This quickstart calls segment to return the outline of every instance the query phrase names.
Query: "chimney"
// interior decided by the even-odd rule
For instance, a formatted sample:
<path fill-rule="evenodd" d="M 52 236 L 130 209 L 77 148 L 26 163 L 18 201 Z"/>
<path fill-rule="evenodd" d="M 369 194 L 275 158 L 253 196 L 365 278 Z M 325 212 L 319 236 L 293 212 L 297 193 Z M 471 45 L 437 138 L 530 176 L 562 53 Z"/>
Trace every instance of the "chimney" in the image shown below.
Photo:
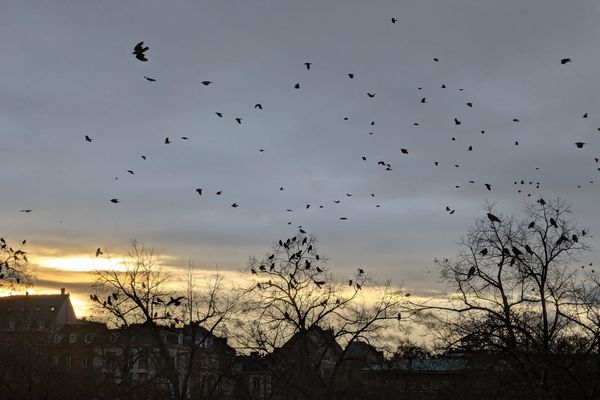
<path fill-rule="evenodd" d="M 64 297 L 65 293 L 65 287 L 61 287 L 61 295 L 63 295 Z"/>

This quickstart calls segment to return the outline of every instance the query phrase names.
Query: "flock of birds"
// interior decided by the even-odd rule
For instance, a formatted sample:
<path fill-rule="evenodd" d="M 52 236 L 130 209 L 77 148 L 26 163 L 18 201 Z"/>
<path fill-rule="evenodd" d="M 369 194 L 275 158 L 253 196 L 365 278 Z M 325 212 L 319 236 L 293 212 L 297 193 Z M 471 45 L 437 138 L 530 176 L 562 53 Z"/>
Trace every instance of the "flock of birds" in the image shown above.
<path fill-rule="evenodd" d="M 540 182 L 528 179 L 523 179 L 512 182 L 517 188 L 517 193 L 527 192 L 528 197 L 532 197 L 532 189 L 540 190 Z M 132 53 L 136 59 L 142 62 L 148 62 L 146 53 L 150 48 L 141 41 L 135 45 Z M 377 160 L 377 165 L 381 167 L 386 171 L 393 171 L 392 164 L 389 160 Z M 480 184 L 488 191 L 493 191 L 493 183 L 483 182 Z M 577 149 L 581 149 L 589 143 L 578 141 L 573 143 Z M 453 126 L 462 126 L 462 120 L 457 117 L 453 117 Z M 399 154 L 403 156 L 409 155 L 409 148 L 399 148 Z M 572 62 L 572 58 L 564 58 L 559 61 L 562 66 Z M 200 196 L 205 195 L 205 188 L 198 187 L 194 190 Z M 318 205 L 306 204 L 304 209 L 308 210 L 312 207 L 325 208 L 323 204 Z M 456 209 L 448 205 L 444 209 L 451 215 L 455 213 Z M 366 91 L 367 98 L 372 99 L 376 97 L 376 92 Z M 237 124 L 242 125 L 244 119 L 236 116 L 232 118 Z M 307 71 L 311 71 L 313 62 L 305 62 L 304 66 Z M 170 137 L 165 137 L 163 144 L 168 145 L 175 140 Z M 219 110 L 213 113 L 219 118 L 224 118 L 225 114 Z M 295 90 L 301 90 L 301 84 L 297 82 L 291 87 Z M 428 102 L 428 97 L 420 97 L 419 103 L 424 104 Z M 155 83 L 157 79 L 147 76 L 143 76 L 147 81 Z M 262 103 L 255 103 L 254 109 L 263 110 Z M 347 79 L 355 79 L 355 73 L 346 73 Z M 201 82 L 204 86 L 212 85 L 213 81 L 206 80 Z M 473 101 L 468 101 L 464 105 L 469 108 L 473 108 Z M 120 203 L 119 198 L 111 198 L 110 202 L 116 204 Z M 235 209 L 240 206 L 239 202 L 233 202 L 230 206 Z M 466 150 L 470 152 L 474 151 L 474 145 L 468 145 Z M 85 140 L 91 143 L 93 139 L 89 135 L 85 135 Z M 217 190 L 214 195 L 220 196 L 223 194 L 223 190 Z M 512 118 L 512 122 L 516 124 L 520 122 L 520 118 Z M 433 161 L 433 166 L 440 167 L 440 161 Z M 333 204 L 341 204 L 341 199 L 334 199 Z M 339 220 L 348 220 L 347 216 L 338 216 Z M 460 163 L 453 163 L 453 168 L 460 168 Z M 363 155 L 360 159 L 364 162 L 368 161 L 367 157 Z M 188 136 L 181 136 L 180 140 L 189 140 Z M 432 60 L 438 64 L 441 60 L 436 57 Z M 129 174 L 134 175 L 134 170 L 125 170 Z M 451 142 L 456 142 L 456 136 L 451 136 Z M 476 180 L 468 180 L 468 184 L 475 184 Z M 581 116 L 585 119 L 589 117 L 587 112 Z M 285 208 L 286 212 L 293 212 L 292 208 Z M 374 126 L 377 121 L 371 121 L 369 126 Z M 515 140 L 514 145 L 519 147 L 519 141 Z M 446 84 L 442 84 L 440 88 L 447 89 Z M 370 198 L 375 198 L 375 193 L 370 193 Z M 480 130 L 481 135 L 485 134 L 487 130 Z M 420 122 L 414 122 L 413 126 L 419 126 Z M 346 193 L 346 197 L 352 197 L 352 193 Z M 285 190 L 284 186 L 279 188 L 280 192 Z M 146 160 L 146 156 L 142 154 L 141 159 Z M 397 23 L 396 19 L 392 18 L 392 23 Z M 594 158 L 596 164 L 600 158 Z M 265 152 L 261 147 L 258 152 Z M 455 185 L 456 190 L 462 185 Z M 31 210 L 21 210 L 25 212 L 31 212 Z M 457 88 L 462 92 L 464 88 Z M 595 183 L 591 179 L 588 183 Z M 374 206 L 380 208 L 380 204 Z M 417 89 L 422 90 L 422 86 Z M 539 166 L 534 169 L 539 170 Z M 343 118 L 347 121 L 348 117 Z M 373 131 L 368 133 L 372 135 Z M 292 224 L 291 220 L 288 225 Z M 600 167 L 596 168 L 600 171 Z"/>
<path fill-rule="evenodd" d="M 541 184 L 539 180 L 524 178 L 513 182 L 517 192 L 525 194 L 529 197 L 539 189 Z M 149 61 L 148 53 L 151 48 L 142 41 L 134 45 L 132 55 L 138 60 L 145 63 Z M 304 209 L 324 208 L 329 204 L 340 204 L 343 198 L 350 199 L 353 193 L 340 193 L 340 197 L 321 204 L 305 203 Z M 392 161 L 379 159 L 373 160 L 365 155 L 361 155 L 360 160 L 365 163 L 373 162 L 384 171 L 394 171 Z M 499 183 L 485 182 L 478 182 L 474 180 L 464 182 L 473 185 L 478 184 L 484 191 L 493 191 Z M 409 157 L 414 154 L 410 148 L 400 147 L 396 150 L 400 157 Z M 182 136 L 177 139 L 170 137 L 164 137 L 163 145 L 169 145 L 178 140 L 186 141 L 191 138 Z M 209 194 L 207 189 L 200 187 L 190 188 L 191 193 L 195 192 L 197 196 L 205 196 Z M 448 122 L 449 126 L 453 126 L 460 129 L 464 122 L 457 116 Z M 451 205 L 441 205 L 441 209 L 450 215 L 455 214 L 456 208 Z M 429 102 L 430 98 L 423 95 L 415 97 L 415 102 L 425 105 Z M 371 90 L 365 90 L 364 95 L 371 101 L 375 101 L 377 93 Z M 289 86 L 292 91 L 301 91 L 302 87 L 301 82 L 295 82 Z M 144 74 L 143 78 L 151 84 L 158 84 L 158 79 Z M 231 119 L 238 125 L 244 125 L 244 119 L 240 116 L 232 116 Z M 576 149 L 582 149 L 589 143 L 581 141 L 577 141 L 573 143 Z M 221 188 L 209 191 L 216 196 L 221 196 L 226 192 Z M 216 118 L 226 118 L 227 114 L 217 109 L 214 113 Z M 313 62 L 305 62 L 303 65 L 305 70 L 311 72 L 313 68 Z M 353 80 L 357 78 L 355 73 L 349 72 L 345 74 L 345 79 Z M 572 58 L 564 58 L 559 61 L 562 66 L 573 62 Z M 240 201 L 232 201 L 229 206 L 234 209 L 243 205 Z M 266 110 L 262 103 L 257 103 L 252 107 L 258 111 Z M 466 101 L 463 106 L 470 110 L 476 105 L 471 101 Z M 83 139 L 88 143 L 93 143 L 95 139 L 86 134 Z M 114 204 L 118 204 L 122 201 L 117 197 L 112 197 L 108 200 Z M 434 167 L 442 167 L 442 162 L 437 160 L 431 160 Z M 348 216 L 339 214 L 335 217 L 341 221 L 348 220 Z M 474 145 L 470 144 L 464 147 L 469 152 L 475 151 Z M 213 81 L 205 80 L 200 83 L 205 86 L 213 85 Z M 461 164 L 456 162 L 449 165 L 450 168 L 460 168 Z M 376 193 L 369 193 L 368 197 L 372 200 L 377 198 Z M 293 213 L 294 208 L 281 208 L 287 213 Z M 128 168 L 125 172 L 131 175 L 135 175 L 135 171 Z M 512 123 L 519 124 L 520 118 L 512 118 Z M 450 142 L 457 142 L 456 136 L 450 136 Z M 446 84 L 441 84 L 440 89 L 449 90 Z M 458 181 L 454 188 L 459 189 L 463 184 Z M 96 250 L 96 257 L 102 254 L 101 248 Z M 32 209 L 23 209 L 19 212 L 30 213 Z M 369 126 L 376 126 L 376 120 L 371 120 Z M 375 200 L 374 206 L 378 208 L 382 205 Z M 481 128 L 480 134 L 485 136 L 486 130 Z M 581 117 L 587 119 L 589 114 L 585 112 Z M 519 146 L 519 140 L 514 140 L 514 146 Z M 285 187 L 279 185 L 279 191 L 285 191 Z M 436 57 L 432 62 L 439 63 L 440 59 Z M 413 126 L 419 126 L 421 122 L 413 122 Z M 147 160 L 147 155 L 141 155 L 142 160 Z M 599 158 L 594 158 L 595 163 L 599 164 Z M 391 23 L 397 23 L 396 19 L 392 18 Z M 260 148 L 259 152 L 264 152 L 265 148 Z M 463 92 L 464 88 L 458 88 L 458 91 Z M 349 117 L 344 117 L 344 121 L 348 121 Z M 416 89 L 423 91 L 422 86 Z M 291 225 L 293 221 L 289 221 L 287 225 Z M 588 183 L 595 183 L 591 179 Z M 373 131 L 368 133 L 373 136 Z M 596 166 L 599 172 L 600 166 Z"/>

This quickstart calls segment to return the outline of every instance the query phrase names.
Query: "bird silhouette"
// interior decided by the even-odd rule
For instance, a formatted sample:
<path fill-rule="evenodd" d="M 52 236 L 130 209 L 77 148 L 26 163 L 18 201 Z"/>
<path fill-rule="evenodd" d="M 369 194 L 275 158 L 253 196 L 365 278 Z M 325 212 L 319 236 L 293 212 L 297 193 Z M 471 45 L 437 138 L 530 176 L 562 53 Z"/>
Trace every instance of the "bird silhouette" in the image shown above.
<path fill-rule="evenodd" d="M 376 94 L 375 93 L 371 93 L 367 92 L 367 96 L 370 98 L 374 98 Z"/>
<path fill-rule="evenodd" d="M 352 73 L 348 73 L 347 75 L 350 79 L 354 79 L 354 74 Z"/>
<path fill-rule="evenodd" d="M 258 109 L 262 110 L 263 108 L 261 104 L 260 103 L 256 103 L 258 104 L 255 104 L 254 108 L 257 109 Z"/>
<path fill-rule="evenodd" d="M 144 43 L 145 42 L 141 41 L 134 46 L 134 50 L 132 54 L 134 54 L 137 59 L 144 62 L 148 61 L 148 60 L 145 56 L 145 52 L 150 49 L 149 48 L 148 46 L 144 47 Z"/>
<path fill-rule="evenodd" d="M 155 78 L 147 77 L 149 76 L 144 76 L 144 79 L 151 82 L 156 82 L 156 79 Z"/>
<path fill-rule="evenodd" d="M 116 204 L 120 202 L 117 198 L 114 198 L 110 199 L 110 203 L 111 202 L 114 204 Z"/>
<path fill-rule="evenodd" d="M 495 222 L 501 223 L 501 220 L 493 214 L 491 213 L 487 213 L 487 216 L 492 223 Z"/>
<path fill-rule="evenodd" d="M 588 143 L 582 142 L 575 142 L 574 145 L 575 143 L 576 147 L 580 149 L 583 148 L 584 145 Z"/>
<path fill-rule="evenodd" d="M 201 82 L 203 84 L 201 85 L 207 86 L 213 83 L 214 82 L 206 80 Z"/>
<path fill-rule="evenodd" d="M 85 139 L 86 141 L 91 143 L 93 141 L 92 137 L 91 139 L 88 135 L 85 135 Z"/>
<path fill-rule="evenodd" d="M 310 70 L 311 68 L 312 63 L 308 62 L 305 62 L 304 64 L 307 70 Z"/>
<path fill-rule="evenodd" d="M 570 62 L 572 62 L 572 59 L 570 58 L 564 58 L 560 60 L 561 65 L 564 65 Z"/>

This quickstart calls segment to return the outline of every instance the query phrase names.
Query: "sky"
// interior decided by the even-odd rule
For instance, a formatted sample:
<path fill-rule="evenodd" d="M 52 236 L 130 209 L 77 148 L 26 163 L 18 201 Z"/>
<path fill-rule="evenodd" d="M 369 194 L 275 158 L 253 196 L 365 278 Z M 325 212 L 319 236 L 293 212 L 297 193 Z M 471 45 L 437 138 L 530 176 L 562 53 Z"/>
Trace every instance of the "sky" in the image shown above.
<path fill-rule="evenodd" d="M 600 228 L 599 200 L 600 112 L 599 53 L 598 48 L 600 4 L 594 1 L 522 0 L 385 1 L 333 0 L 104 1 L 66 1 L 42 2 L 7 0 L 0 15 L 0 192 L 0 235 L 15 243 L 24 239 L 37 277 L 36 291 L 57 291 L 63 285 L 72 293 L 79 311 L 83 313 L 93 269 L 106 266 L 107 260 L 94 257 L 97 247 L 117 261 L 135 240 L 161 254 L 170 268 L 185 268 L 191 261 L 198 270 L 220 269 L 238 278 L 252 255 L 261 257 L 278 239 L 293 236 L 299 226 L 318 236 L 320 251 L 341 280 L 363 267 L 377 278 L 422 293 L 444 290 L 432 259 L 455 255 L 458 242 L 489 202 L 503 213 L 521 216 L 525 205 L 541 198 L 562 198 L 572 205 L 574 220 L 594 233 Z M 145 63 L 130 53 L 140 40 L 148 47 Z M 591 262 L 599 256 L 597 238 L 591 237 L 592 250 L 581 262 Z M 573 143 L 586 142 L 580 150 Z"/>

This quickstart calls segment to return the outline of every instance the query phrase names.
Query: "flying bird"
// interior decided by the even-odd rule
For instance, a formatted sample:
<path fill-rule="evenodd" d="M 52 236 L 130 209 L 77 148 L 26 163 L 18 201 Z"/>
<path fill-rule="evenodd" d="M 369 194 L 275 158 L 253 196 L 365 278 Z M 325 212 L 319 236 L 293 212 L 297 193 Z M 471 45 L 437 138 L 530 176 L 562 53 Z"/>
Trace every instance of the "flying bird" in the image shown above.
<path fill-rule="evenodd" d="M 308 62 L 305 62 L 304 64 L 307 70 L 310 70 L 312 63 Z"/>
<path fill-rule="evenodd" d="M 98 257 L 103 254 L 103 251 L 102 253 L 101 248 L 97 248 L 95 254 L 96 257 Z"/>
<path fill-rule="evenodd" d="M 168 136 L 167 138 L 165 138 L 164 144 L 170 144 L 171 142 Z"/>
<path fill-rule="evenodd" d="M 561 65 L 564 65 L 570 62 L 572 62 L 572 59 L 570 58 L 564 58 L 560 60 Z"/>
<path fill-rule="evenodd" d="M 142 41 L 135 45 L 133 53 L 137 59 L 144 62 L 148 61 L 148 59 L 146 58 L 144 53 L 150 48 L 148 46 L 144 47 L 144 42 Z"/>
<path fill-rule="evenodd" d="M 239 206 L 237 203 L 233 203 L 231 206 L 231 207 L 236 208 Z"/>
<path fill-rule="evenodd" d="M 454 121 L 455 125 L 461 125 L 461 121 L 456 118 L 454 118 Z"/>
<path fill-rule="evenodd" d="M 18 210 L 23 213 L 28 213 L 32 212 L 32 209 L 20 209 L 22 210 Z"/>
<path fill-rule="evenodd" d="M 371 93 L 367 92 L 368 97 L 370 98 L 374 98 L 376 94 L 375 93 Z"/>
<path fill-rule="evenodd" d="M 148 81 L 152 82 L 156 82 L 156 80 L 157 79 L 146 76 L 144 76 L 144 80 L 145 79 Z"/>
<path fill-rule="evenodd" d="M 85 140 L 91 143 L 93 140 L 92 138 L 91 138 L 87 135 L 85 135 Z"/>
<path fill-rule="evenodd" d="M 241 125 L 242 118 L 236 118 L 234 119 L 238 122 L 237 123 Z"/>
<path fill-rule="evenodd" d="M 350 79 L 354 79 L 354 74 L 352 73 L 348 73 L 347 75 Z"/>
<path fill-rule="evenodd" d="M 300 84 L 298 83 L 297 82 L 294 86 L 295 89 L 300 89 Z"/>
<path fill-rule="evenodd" d="M 256 103 L 258 104 L 255 104 L 254 108 L 257 109 L 258 109 L 262 110 L 263 108 L 261 104 L 260 103 Z"/>
<path fill-rule="evenodd" d="M 393 18 L 392 16 L 391 21 L 394 25 L 397 21 L 398 20 L 394 17 Z"/>
<path fill-rule="evenodd" d="M 216 115 L 221 118 L 223 117 L 223 113 L 219 112 L 215 112 Z"/>
<path fill-rule="evenodd" d="M 491 184 L 486 184 L 488 183 L 484 184 L 488 191 L 491 191 Z"/>
<path fill-rule="evenodd" d="M 111 198 L 113 199 L 110 199 L 110 203 L 111 201 L 114 205 L 115 204 L 119 203 L 119 200 L 115 198 Z"/>
<path fill-rule="evenodd" d="M 207 80 L 205 81 L 200 82 L 205 86 L 207 86 L 213 83 L 214 82 L 210 81 Z"/>
<path fill-rule="evenodd" d="M 201 188 L 196 188 L 195 192 L 196 191 L 199 195 L 203 195 L 202 194 L 203 189 Z"/>
<path fill-rule="evenodd" d="M 575 143 L 576 147 L 581 149 L 586 143 L 584 142 L 575 142 L 574 145 Z"/>

